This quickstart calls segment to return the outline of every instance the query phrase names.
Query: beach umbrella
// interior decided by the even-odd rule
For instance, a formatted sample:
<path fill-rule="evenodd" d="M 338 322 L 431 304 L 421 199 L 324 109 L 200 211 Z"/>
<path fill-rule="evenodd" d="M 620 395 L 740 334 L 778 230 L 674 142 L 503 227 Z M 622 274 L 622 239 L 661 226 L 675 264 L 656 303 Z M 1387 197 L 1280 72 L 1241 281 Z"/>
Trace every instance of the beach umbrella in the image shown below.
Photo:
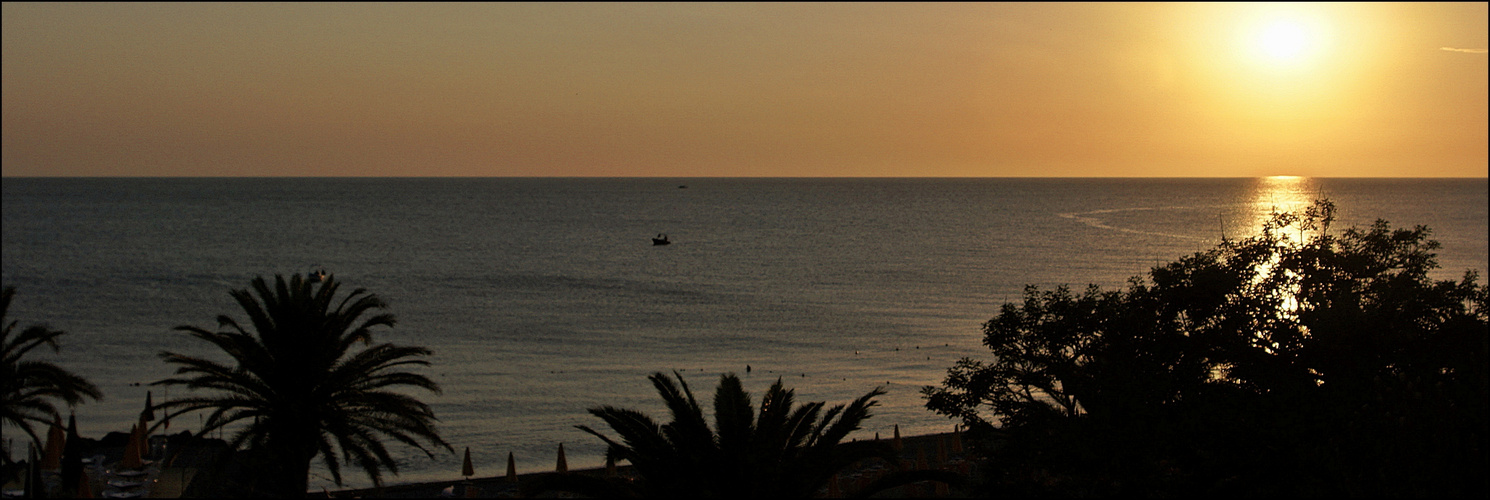
<path fill-rule="evenodd" d="M 509 455 L 507 465 L 506 477 L 509 482 L 517 482 L 517 477 L 513 452 L 509 452 Z"/>
<path fill-rule="evenodd" d="M 567 461 L 562 443 L 560 443 L 558 449 L 556 467 L 556 472 L 563 473 L 567 473 L 568 471 Z"/>
<path fill-rule="evenodd" d="M 892 440 L 892 446 L 897 452 L 903 450 L 903 444 L 899 429 L 897 423 L 894 427 L 894 432 Z"/>
<path fill-rule="evenodd" d="M 162 426 L 163 424 L 163 429 L 168 431 L 170 426 L 170 411 L 163 411 L 163 419 Z M 169 391 L 167 390 L 164 397 L 169 401 Z M 147 391 L 147 402 L 148 400 L 149 394 Z"/>
<path fill-rule="evenodd" d="M 129 439 L 124 450 L 124 455 L 120 463 L 120 468 L 127 469 L 139 469 L 143 467 L 140 447 L 140 434 L 138 424 L 131 428 Z"/>
<path fill-rule="evenodd" d="M 469 447 L 465 447 L 464 459 L 462 467 L 462 475 L 468 479 L 474 474 L 474 470 Z"/>
<path fill-rule="evenodd" d="M 952 453 L 962 454 L 964 451 L 961 437 L 960 426 L 954 426 L 952 446 Z"/>
<path fill-rule="evenodd" d="M 948 455 L 946 441 L 946 436 L 938 436 L 936 455 L 936 461 L 937 465 L 944 464 L 948 461 Z"/>
<path fill-rule="evenodd" d="M 60 417 L 59 415 L 49 427 L 47 439 L 44 448 L 44 453 L 41 463 L 41 467 L 46 470 L 52 470 L 59 469 L 61 465 L 61 461 L 66 441 Z"/>
<path fill-rule="evenodd" d="M 26 471 L 26 475 L 23 488 L 23 496 L 26 498 L 43 498 L 45 494 L 44 484 L 42 480 L 39 458 L 34 442 L 28 443 L 28 458 Z"/>
<path fill-rule="evenodd" d="M 142 413 L 138 424 L 137 429 L 140 450 L 140 454 L 142 459 L 150 455 L 149 444 L 149 426 L 146 413 Z"/>
<path fill-rule="evenodd" d="M 79 478 L 76 488 L 76 498 L 95 498 L 95 496 L 91 489 L 90 480 L 85 471 L 80 471 Z"/>
<path fill-rule="evenodd" d="M 66 436 L 66 444 L 62 456 L 60 476 L 63 492 L 82 497 L 82 490 L 76 488 L 84 474 L 84 468 L 82 462 L 82 455 L 85 451 L 77 430 L 76 415 L 70 414 Z"/>
<path fill-rule="evenodd" d="M 147 390 L 147 399 L 145 409 L 142 413 L 141 418 L 145 421 L 154 421 L 155 419 L 151 392 Z"/>

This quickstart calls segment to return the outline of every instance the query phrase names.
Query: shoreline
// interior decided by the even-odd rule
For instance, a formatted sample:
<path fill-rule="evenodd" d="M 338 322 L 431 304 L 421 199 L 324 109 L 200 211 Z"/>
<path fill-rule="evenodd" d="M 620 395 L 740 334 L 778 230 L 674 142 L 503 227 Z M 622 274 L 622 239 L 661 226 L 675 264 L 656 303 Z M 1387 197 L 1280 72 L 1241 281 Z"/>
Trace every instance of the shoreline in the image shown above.
<path fill-rule="evenodd" d="M 541 476 L 551 475 L 556 472 L 533 472 L 517 474 L 514 482 L 503 475 L 466 479 L 460 478 L 457 471 L 452 471 L 453 478 L 447 481 L 433 481 L 386 486 L 379 488 L 368 488 L 314 491 L 307 492 L 308 496 L 318 497 L 324 495 L 329 498 L 426 498 L 449 497 L 484 498 L 518 498 L 518 487 L 525 481 Z M 903 436 L 900 457 L 903 464 L 921 467 L 946 467 L 951 466 L 967 468 L 970 463 L 965 454 L 959 431 L 909 436 Z M 844 475 L 849 476 L 850 484 L 861 476 L 872 474 L 873 465 L 847 470 Z M 569 474 L 600 476 L 609 474 L 604 467 L 569 470 Z M 616 467 L 616 475 L 627 476 L 630 465 Z M 476 492 L 471 496 L 462 495 L 463 486 L 476 488 Z M 888 442 L 894 437 L 880 439 Z"/>

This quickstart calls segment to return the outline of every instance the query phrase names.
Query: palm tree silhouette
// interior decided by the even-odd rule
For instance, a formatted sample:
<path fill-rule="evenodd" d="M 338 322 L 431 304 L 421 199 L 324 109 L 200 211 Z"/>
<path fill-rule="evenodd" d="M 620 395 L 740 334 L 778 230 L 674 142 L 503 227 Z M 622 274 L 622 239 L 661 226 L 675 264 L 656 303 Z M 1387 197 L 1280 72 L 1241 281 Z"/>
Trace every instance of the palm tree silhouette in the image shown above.
<path fill-rule="evenodd" d="M 849 433 L 859 428 L 877 402 L 872 399 L 886 393 L 879 387 L 850 403 L 827 408 L 821 401 L 794 405 L 794 391 L 784 388 L 780 378 L 765 392 L 758 414 L 735 374 L 722 375 L 714 397 L 714 430 L 710 428 L 697 401 L 680 374 L 674 372 L 675 381 L 659 371 L 649 377 L 669 409 L 673 420 L 663 426 L 638 411 L 605 406 L 589 410 L 604 421 L 620 436 L 616 440 L 581 424 L 578 428 L 603 440 L 608 446 L 608 457 L 630 461 L 640 479 L 635 483 L 593 480 L 585 477 L 547 477 L 524 489 L 531 493 L 546 488 L 609 496 L 736 498 L 803 498 L 815 496 L 834 474 L 862 460 L 878 457 L 895 462 L 895 451 L 886 443 L 874 441 L 841 442 Z"/>
<path fill-rule="evenodd" d="M 433 455 L 420 440 L 453 453 L 453 448 L 438 435 L 434 415 L 429 406 L 412 397 L 388 389 L 407 385 L 439 394 L 439 386 L 425 376 L 400 370 L 408 366 L 430 364 L 421 358 L 431 353 L 423 347 L 372 344 L 372 327 L 393 326 L 395 317 L 385 312 L 360 320 L 361 315 L 387 306 L 378 296 L 357 288 L 332 307 L 339 284 L 331 276 L 316 284 L 296 273 L 288 281 L 278 274 L 272 289 L 261 276 L 252 281 L 253 293 L 239 289 L 229 292 L 248 315 L 253 334 L 227 315 L 217 316 L 220 331 L 213 332 L 190 325 L 175 328 L 211 343 L 233 358 L 229 365 L 199 357 L 162 351 L 162 360 L 177 366 L 176 377 L 158 381 L 153 385 L 175 385 L 210 391 L 211 395 L 186 397 L 161 404 L 171 417 L 198 410 L 211 410 L 201 433 L 238 423 L 229 445 L 236 449 L 246 446 L 261 456 L 272 457 L 256 484 L 271 485 L 272 490 L 258 493 L 286 496 L 303 496 L 307 490 L 310 461 L 319 454 L 338 485 L 342 484 L 341 466 L 344 461 L 361 467 L 375 485 L 382 485 L 382 468 L 397 474 L 398 466 L 382 443 L 387 437 Z M 368 347 L 354 351 L 357 342 Z"/>
<path fill-rule="evenodd" d="M 0 334 L 0 429 L 12 425 L 22 430 L 41 448 L 41 441 L 32 423 L 48 425 L 61 418 L 54 401 L 59 400 L 70 406 L 80 404 L 86 399 L 101 400 L 102 394 L 97 387 L 82 377 L 49 362 L 22 359 L 32 350 L 42 345 L 49 345 L 54 352 L 61 351 L 55 339 L 66 333 L 43 325 L 31 325 L 12 338 L 17 321 L 5 322 L 9 306 L 15 293 L 14 287 L 4 287 L 0 292 L 0 323 L 5 325 Z M 5 453 L 4 462 L 9 463 L 10 457 Z"/>

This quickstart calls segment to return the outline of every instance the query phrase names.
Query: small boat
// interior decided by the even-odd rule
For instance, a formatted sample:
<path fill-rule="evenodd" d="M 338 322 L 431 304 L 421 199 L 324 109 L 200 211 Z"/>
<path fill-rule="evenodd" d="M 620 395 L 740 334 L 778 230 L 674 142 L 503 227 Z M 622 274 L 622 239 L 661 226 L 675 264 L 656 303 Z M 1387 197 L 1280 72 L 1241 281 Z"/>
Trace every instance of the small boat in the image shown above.
<path fill-rule="evenodd" d="M 655 246 L 667 245 L 671 243 L 666 234 L 660 234 L 656 237 L 652 238 L 653 244 Z"/>

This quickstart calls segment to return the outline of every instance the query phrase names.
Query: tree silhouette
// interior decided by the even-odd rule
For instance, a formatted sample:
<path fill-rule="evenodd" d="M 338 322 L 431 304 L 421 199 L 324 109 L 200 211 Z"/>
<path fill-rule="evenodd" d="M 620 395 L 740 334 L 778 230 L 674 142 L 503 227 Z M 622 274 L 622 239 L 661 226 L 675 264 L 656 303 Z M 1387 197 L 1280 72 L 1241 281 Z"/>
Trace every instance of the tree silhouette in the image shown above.
<path fill-rule="evenodd" d="M 591 409 L 590 413 L 606 422 L 619 436 L 615 439 L 583 425 L 576 427 L 607 442 L 609 457 L 631 462 L 641 479 L 635 484 L 605 483 L 582 478 L 534 483 L 527 488 L 530 492 L 551 488 L 608 496 L 734 498 L 803 498 L 816 495 L 835 473 L 864 459 L 895 457 L 895 451 L 882 441 L 842 442 L 849 433 L 859 428 L 884 390 L 878 387 L 847 405 L 828 407 L 822 401 L 795 405 L 793 390 L 785 389 L 779 378 L 765 393 L 758 413 L 735 374 L 722 375 L 714 397 L 714 429 L 710 428 L 696 399 L 681 375 L 674 373 L 676 381 L 659 372 L 649 377 L 671 413 L 672 421 L 662 425 L 638 411 L 607 406 Z M 924 478 L 951 481 L 946 475 L 929 472 L 900 481 L 883 483 L 888 487 Z"/>
<path fill-rule="evenodd" d="M 382 313 L 363 319 L 362 315 L 387 306 L 376 296 L 358 288 L 334 304 L 339 283 L 329 276 L 317 284 L 297 274 L 287 280 L 278 275 L 272 289 L 262 277 L 252 280 L 253 290 L 233 290 L 231 294 L 249 318 L 252 334 L 227 315 L 218 316 L 218 333 L 192 326 L 176 328 L 208 342 L 233 358 L 229 365 L 204 358 L 162 351 L 162 360 L 177 366 L 176 377 L 154 383 L 208 391 L 210 395 L 185 397 L 161 404 L 171 417 L 198 410 L 211 410 L 201 434 L 237 423 L 230 445 L 235 449 L 247 446 L 254 456 L 267 457 L 258 464 L 267 490 L 256 493 L 280 496 L 304 496 L 310 461 L 319 454 L 337 484 L 341 484 L 341 464 L 352 463 L 363 469 L 374 484 L 382 485 L 381 469 L 397 473 L 399 467 L 382 442 L 389 438 L 432 454 L 425 444 L 454 452 L 433 427 L 436 417 L 425 403 L 391 389 L 408 386 L 439 393 L 439 386 L 425 376 L 401 370 L 407 367 L 429 365 L 423 358 L 431 353 L 426 348 L 372 343 L 372 328 L 394 325 L 394 315 Z"/>
<path fill-rule="evenodd" d="M 962 420 L 982 440 L 984 451 L 999 459 L 986 483 L 989 492 L 1012 494 L 1170 494 L 1401 495 L 1434 492 L 1451 496 L 1478 496 L 1487 490 L 1479 472 L 1485 465 L 1486 369 L 1490 287 L 1478 285 L 1472 271 L 1458 281 L 1434 281 L 1427 274 L 1437 267 L 1426 227 L 1393 230 L 1385 221 L 1332 236 L 1333 204 L 1322 200 L 1301 214 L 1276 214 L 1256 237 L 1232 241 L 1151 270 L 1148 281 L 1135 277 L 1124 290 L 1106 291 L 1093 287 L 1078 295 L 1063 287 L 1048 292 L 1028 287 L 1023 304 L 1007 304 L 984 327 L 984 341 L 996 357 L 991 364 L 966 357 L 949 370 L 943 386 L 924 388 L 928 409 Z M 1293 228 L 1307 235 L 1292 240 Z"/>
<path fill-rule="evenodd" d="M 15 287 L 4 287 L 0 292 L 0 322 L 4 327 L 0 334 L 0 429 L 11 424 L 26 433 L 39 449 L 43 446 L 33 424 L 49 425 L 61 418 L 54 402 L 60 401 L 72 407 L 89 399 L 102 399 L 102 394 L 98 388 L 84 378 L 50 362 L 26 359 L 33 349 L 43 345 L 50 346 L 54 352 L 61 350 L 55 339 L 66 333 L 43 325 L 32 325 L 16 333 L 17 321 L 6 322 L 9 306 L 15 294 Z M 7 453 L 3 459 L 9 465 L 10 458 Z"/>

